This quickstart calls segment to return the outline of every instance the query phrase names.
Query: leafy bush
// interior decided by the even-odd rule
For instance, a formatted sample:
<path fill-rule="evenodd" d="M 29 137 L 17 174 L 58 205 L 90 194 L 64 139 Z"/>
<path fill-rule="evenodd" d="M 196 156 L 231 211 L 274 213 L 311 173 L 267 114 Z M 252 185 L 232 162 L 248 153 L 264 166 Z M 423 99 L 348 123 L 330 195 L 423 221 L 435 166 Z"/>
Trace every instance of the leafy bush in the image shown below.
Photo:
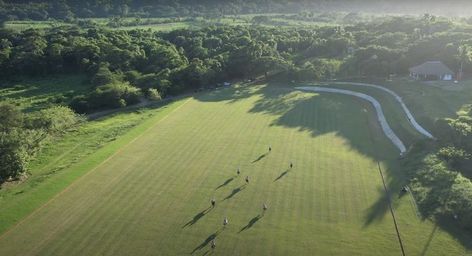
<path fill-rule="evenodd" d="M 54 107 L 42 110 L 33 114 L 28 120 L 27 128 L 34 129 L 42 129 L 51 134 L 63 132 L 68 129 L 72 127 L 83 119 L 70 109 L 71 108 L 60 106 Z"/>
<path fill-rule="evenodd" d="M 447 147 L 444 147 L 439 150 L 437 154 L 440 158 L 446 161 L 451 167 L 455 168 L 459 167 L 460 163 L 462 163 L 462 162 L 470 159 L 470 154 L 465 151 L 466 150 L 456 148 L 451 146 Z"/>
<path fill-rule="evenodd" d="M 457 219 L 462 226 L 468 229 L 472 230 L 472 184 L 470 180 L 460 176 L 456 178 L 454 185 L 451 188 L 449 192 L 449 196 L 446 201 L 445 214 L 452 216 Z"/>
<path fill-rule="evenodd" d="M 41 142 L 46 136 L 44 132 L 40 130 L 14 129 L 9 132 L 0 132 L 0 183 L 8 179 L 17 177 L 26 171 L 27 164 L 34 154 L 39 150 Z"/>
<path fill-rule="evenodd" d="M 31 114 L 24 114 L 15 106 L 10 104 L 2 103 L 0 107 L 0 183 L 8 179 L 17 177 L 26 171 L 26 167 L 28 162 L 41 147 L 41 143 L 48 137 L 61 133 L 77 124 L 82 118 L 66 107 L 59 106 L 41 110 Z"/>
<path fill-rule="evenodd" d="M 83 95 L 79 95 L 79 96 L 74 97 L 69 105 L 75 112 L 83 114 L 83 113 L 87 113 L 91 110 L 90 105 L 89 105 L 87 96 Z"/>
<path fill-rule="evenodd" d="M 23 116 L 20 110 L 15 106 L 11 104 L 7 103 L 0 103 L 0 131 L 3 132 L 7 132 L 16 127 L 18 127 L 22 125 L 23 121 Z"/>
<path fill-rule="evenodd" d="M 127 82 L 121 82 L 115 81 L 115 82 L 97 87 L 94 91 L 86 95 L 78 96 L 73 99 L 69 106 L 75 111 L 79 113 L 88 113 L 98 109 L 115 108 L 119 108 L 138 103 L 142 94 L 140 89 L 132 86 Z"/>
<path fill-rule="evenodd" d="M 137 88 L 132 86 L 126 82 L 116 82 L 97 87 L 87 98 L 89 109 L 113 108 L 117 108 L 122 107 L 133 104 L 138 103 L 141 95 L 141 91 Z"/>
<path fill-rule="evenodd" d="M 146 91 L 146 97 L 150 100 L 154 101 L 158 101 L 162 99 L 160 95 L 158 90 L 154 88 L 151 88 Z"/>
<path fill-rule="evenodd" d="M 112 83 L 118 80 L 116 75 L 110 71 L 108 63 L 101 63 L 98 68 L 97 73 L 93 76 L 92 80 L 92 84 L 96 86 L 100 86 Z"/>

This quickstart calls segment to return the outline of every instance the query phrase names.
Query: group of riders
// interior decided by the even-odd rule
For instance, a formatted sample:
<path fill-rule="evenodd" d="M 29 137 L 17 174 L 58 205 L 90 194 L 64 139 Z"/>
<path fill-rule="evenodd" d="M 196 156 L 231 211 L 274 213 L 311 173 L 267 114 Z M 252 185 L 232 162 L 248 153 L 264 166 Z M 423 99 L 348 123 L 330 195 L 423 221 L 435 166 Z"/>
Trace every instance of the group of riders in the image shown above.
<path fill-rule="evenodd" d="M 264 215 L 268 208 L 268 205 L 265 203 L 262 204 L 263 215 Z M 229 223 L 229 221 L 227 217 L 225 217 L 223 221 L 223 228 L 225 228 Z M 216 248 L 216 239 L 213 239 L 211 242 L 211 248 L 214 249 Z M 214 208 L 216 205 L 216 201 L 213 197 L 210 202 L 211 203 L 211 207 Z M 246 176 L 245 179 L 246 184 L 249 184 L 249 176 Z M 237 175 L 239 176 L 241 173 L 240 167 L 238 167 L 237 170 Z M 294 168 L 293 167 L 293 163 L 291 161 L 289 164 L 290 169 Z M 272 150 L 272 148 L 269 144 L 268 151 L 271 152 Z"/>

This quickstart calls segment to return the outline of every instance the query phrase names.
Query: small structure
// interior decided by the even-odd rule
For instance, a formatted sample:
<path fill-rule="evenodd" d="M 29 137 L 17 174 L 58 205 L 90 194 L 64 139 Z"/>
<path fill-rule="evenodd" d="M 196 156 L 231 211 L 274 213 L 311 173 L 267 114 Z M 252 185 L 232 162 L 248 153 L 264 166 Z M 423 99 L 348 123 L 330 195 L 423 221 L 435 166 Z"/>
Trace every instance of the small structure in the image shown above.
<path fill-rule="evenodd" d="M 412 77 L 417 80 L 438 80 L 451 81 L 453 80 L 454 72 L 450 69 L 444 64 L 440 61 L 427 61 L 427 62 L 409 69 L 410 73 L 410 77 Z"/>

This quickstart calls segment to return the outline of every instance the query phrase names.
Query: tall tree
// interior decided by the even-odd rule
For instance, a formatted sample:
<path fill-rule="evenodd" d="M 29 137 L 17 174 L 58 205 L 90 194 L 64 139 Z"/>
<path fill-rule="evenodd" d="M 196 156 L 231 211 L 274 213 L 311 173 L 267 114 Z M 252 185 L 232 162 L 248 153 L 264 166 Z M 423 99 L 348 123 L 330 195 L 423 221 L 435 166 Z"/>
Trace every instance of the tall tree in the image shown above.
<path fill-rule="evenodd" d="M 464 64 L 470 63 L 472 59 L 472 53 L 471 48 L 469 45 L 463 44 L 458 47 L 457 52 L 456 58 L 459 60 L 459 70 L 457 80 L 462 80 L 463 76 L 463 70 Z"/>

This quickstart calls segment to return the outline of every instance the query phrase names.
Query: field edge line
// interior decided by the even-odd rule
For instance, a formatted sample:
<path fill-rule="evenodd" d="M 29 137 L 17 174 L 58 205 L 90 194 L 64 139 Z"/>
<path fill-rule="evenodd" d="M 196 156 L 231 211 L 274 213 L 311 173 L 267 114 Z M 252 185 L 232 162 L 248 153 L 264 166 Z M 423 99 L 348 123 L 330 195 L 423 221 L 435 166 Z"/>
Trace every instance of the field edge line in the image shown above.
<path fill-rule="evenodd" d="M 3 232 L 0 229 L 0 240 L 4 238 L 8 234 L 18 226 L 20 225 L 30 218 L 39 211 L 48 205 L 57 198 L 61 195 L 66 192 L 75 184 L 82 179 L 86 177 L 121 152 L 125 148 L 133 143 L 153 128 L 158 124 L 166 119 L 172 114 L 188 103 L 192 99 L 189 98 L 186 100 L 170 112 L 165 115 L 151 124 L 145 130 L 140 133 L 135 137 L 120 147 L 110 155 L 102 161 L 99 162 L 96 166 L 79 176 L 74 179 L 57 193 L 48 199 L 42 204 L 41 204 L 28 214 L 21 218 L 10 226 L 6 228 Z M 137 130 L 141 126 L 146 126 L 146 121 L 131 130 L 127 133 L 121 136 L 123 137 L 133 132 L 133 130 Z M 102 148 L 93 153 L 92 155 L 96 154 Z M 82 162 L 86 162 L 90 159 L 86 159 Z"/>

